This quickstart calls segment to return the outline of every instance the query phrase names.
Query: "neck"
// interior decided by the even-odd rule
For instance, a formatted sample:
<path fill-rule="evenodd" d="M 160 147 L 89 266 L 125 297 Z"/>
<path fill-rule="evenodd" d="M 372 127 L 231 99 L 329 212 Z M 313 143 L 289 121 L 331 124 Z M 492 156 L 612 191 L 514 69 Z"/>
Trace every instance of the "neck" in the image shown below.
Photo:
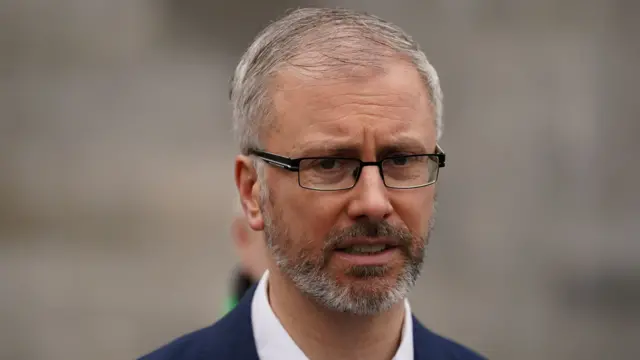
<path fill-rule="evenodd" d="M 291 337 L 301 350 L 311 359 L 359 359 L 388 360 L 393 358 L 400 343 L 404 318 L 404 302 L 399 302 L 390 309 L 382 313 L 370 316 L 361 316 L 328 310 L 300 292 L 292 282 L 276 268 L 270 271 L 268 286 L 269 302 L 275 314 Z"/>

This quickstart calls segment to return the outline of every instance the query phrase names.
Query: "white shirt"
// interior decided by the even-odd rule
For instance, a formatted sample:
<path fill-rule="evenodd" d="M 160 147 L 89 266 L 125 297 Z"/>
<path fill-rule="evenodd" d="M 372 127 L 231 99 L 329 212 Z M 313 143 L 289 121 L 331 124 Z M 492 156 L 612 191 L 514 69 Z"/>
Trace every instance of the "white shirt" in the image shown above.
<path fill-rule="evenodd" d="M 291 338 L 278 319 L 272 309 L 269 302 L 267 293 L 268 271 L 266 271 L 262 277 L 256 289 L 252 302 L 252 307 L 251 312 L 253 333 L 258 354 L 261 360 L 309 360 L 305 355 Z M 401 342 L 392 360 L 413 360 L 413 341 L 411 309 L 408 300 L 405 299 L 405 315 L 401 337 Z"/>

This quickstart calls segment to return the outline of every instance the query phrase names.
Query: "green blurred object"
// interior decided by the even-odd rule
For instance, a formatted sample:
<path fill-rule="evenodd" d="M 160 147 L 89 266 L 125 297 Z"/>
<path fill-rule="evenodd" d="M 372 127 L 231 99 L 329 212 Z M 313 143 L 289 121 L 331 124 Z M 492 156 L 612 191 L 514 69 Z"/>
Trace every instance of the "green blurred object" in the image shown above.
<path fill-rule="evenodd" d="M 248 289 L 255 284 L 254 280 L 240 268 L 233 272 L 232 279 L 231 293 L 225 300 L 223 306 L 223 315 L 227 314 L 230 311 L 235 308 Z"/>
<path fill-rule="evenodd" d="M 235 296 L 229 296 L 225 301 L 222 315 L 224 316 L 234 308 L 236 307 L 239 301 Z"/>

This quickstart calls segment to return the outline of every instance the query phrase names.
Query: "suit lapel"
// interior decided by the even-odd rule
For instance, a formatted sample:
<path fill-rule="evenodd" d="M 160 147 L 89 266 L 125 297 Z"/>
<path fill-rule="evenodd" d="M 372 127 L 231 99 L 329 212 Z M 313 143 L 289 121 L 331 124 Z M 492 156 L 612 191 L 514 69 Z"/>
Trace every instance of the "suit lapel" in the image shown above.
<path fill-rule="evenodd" d="M 412 316 L 413 322 L 413 330 L 414 360 L 440 360 L 445 359 L 445 355 L 442 351 L 442 347 L 434 343 L 437 339 L 436 336 L 423 326 L 415 316 Z"/>
<path fill-rule="evenodd" d="M 222 345 L 210 359 L 259 360 L 254 340 L 251 316 L 251 306 L 256 287 L 254 284 L 247 292 L 236 307 L 222 319 L 219 322 L 219 331 L 217 335 L 221 341 L 218 343 Z"/>
<path fill-rule="evenodd" d="M 255 284 L 241 300 L 239 304 L 226 316 L 221 320 L 219 330 L 220 344 L 225 344 L 224 349 L 213 355 L 212 359 L 260 360 L 256 348 L 252 325 L 251 312 L 251 304 L 256 288 Z M 438 337 L 423 326 L 418 319 L 412 316 L 413 324 L 413 334 L 414 360 L 441 360 L 446 358 L 441 344 L 437 344 Z"/>

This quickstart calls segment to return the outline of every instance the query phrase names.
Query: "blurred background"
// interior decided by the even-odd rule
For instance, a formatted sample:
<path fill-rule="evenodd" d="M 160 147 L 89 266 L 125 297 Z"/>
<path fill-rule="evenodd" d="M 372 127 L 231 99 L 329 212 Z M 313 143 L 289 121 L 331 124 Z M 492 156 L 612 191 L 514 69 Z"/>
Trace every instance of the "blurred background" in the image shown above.
<path fill-rule="evenodd" d="M 480 351 L 492 359 L 640 359 L 640 193 L 639 189 L 640 115 L 637 97 L 640 80 L 640 2 L 617 0 L 423 0 L 419 1 L 171 0 L 3 0 L 0 5 L 0 359 L 133 359 L 184 333 L 212 323 L 218 318 L 236 259 L 229 230 L 234 192 L 232 163 L 236 148 L 232 140 L 227 85 L 237 60 L 259 30 L 286 9 L 306 5 L 341 6 L 370 11 L 400 25 L 420 42 L 441 76 L 445 97 L 445 131 L 442 145 L 449 157 L 440 179 L 438 222 L 424 273 L 411 297 L 415 312 L 427 326 Z"/>

